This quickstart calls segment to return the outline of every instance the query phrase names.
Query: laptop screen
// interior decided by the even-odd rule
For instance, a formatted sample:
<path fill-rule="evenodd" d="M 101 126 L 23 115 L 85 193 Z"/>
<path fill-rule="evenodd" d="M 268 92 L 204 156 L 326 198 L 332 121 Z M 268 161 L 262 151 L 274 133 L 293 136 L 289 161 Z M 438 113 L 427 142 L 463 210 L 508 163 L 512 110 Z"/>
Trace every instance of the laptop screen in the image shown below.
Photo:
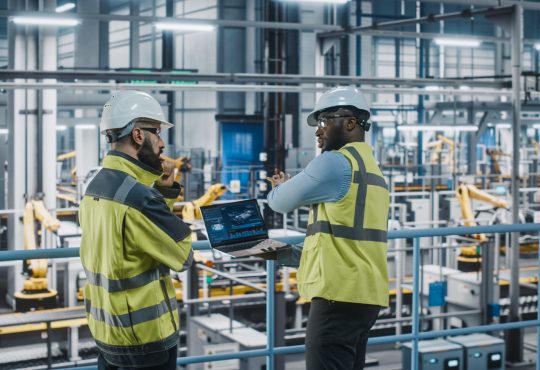
<path fill-rule="evenodd" d="M 251 199 L 242 201 L 226 203 L 216 205 L 201 207 L 201 211 L 209 239 L 213 248 L 234 243 L 268 238 L 268 234 L 256 200 Z"/>

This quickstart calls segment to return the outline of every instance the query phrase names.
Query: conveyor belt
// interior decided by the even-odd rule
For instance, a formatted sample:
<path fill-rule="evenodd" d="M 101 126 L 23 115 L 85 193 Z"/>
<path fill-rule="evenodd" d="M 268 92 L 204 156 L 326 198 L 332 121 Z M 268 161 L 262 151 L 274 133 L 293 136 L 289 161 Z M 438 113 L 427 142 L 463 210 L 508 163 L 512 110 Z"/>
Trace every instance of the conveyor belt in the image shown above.
<path fill-rule="evenodd" d="M 77 319 L 86 317 L 84 306 L 75 307 L 45 310 L 23 313 L 13 313 L 0 315 L 0 327 L 19 325 L 39 323 L 56 321 Z"/>

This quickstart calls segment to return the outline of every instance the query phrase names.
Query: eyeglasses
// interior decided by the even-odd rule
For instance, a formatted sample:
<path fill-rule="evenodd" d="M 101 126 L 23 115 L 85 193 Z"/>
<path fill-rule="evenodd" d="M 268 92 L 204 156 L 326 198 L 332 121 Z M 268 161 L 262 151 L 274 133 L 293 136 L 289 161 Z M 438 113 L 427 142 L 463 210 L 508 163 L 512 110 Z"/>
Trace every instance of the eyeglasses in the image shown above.
<path fill-rule="evenodd" d="M 332 115 L 334 116 L 329 116 L 321 117 L 317 119 L 317 127 L 321 129 L 323 129 L 327 127 L 329 123 L 330 120 L 336 118 L 356 118 L 356 117 L 348 115 Z"/>
<path fill-rule="evenodd" d="M 150 132 L 158 136 L 160 136 L 161 130 L 161 128 L 151 127 L 139 127 L 140 130 L 142 130 Z"/>

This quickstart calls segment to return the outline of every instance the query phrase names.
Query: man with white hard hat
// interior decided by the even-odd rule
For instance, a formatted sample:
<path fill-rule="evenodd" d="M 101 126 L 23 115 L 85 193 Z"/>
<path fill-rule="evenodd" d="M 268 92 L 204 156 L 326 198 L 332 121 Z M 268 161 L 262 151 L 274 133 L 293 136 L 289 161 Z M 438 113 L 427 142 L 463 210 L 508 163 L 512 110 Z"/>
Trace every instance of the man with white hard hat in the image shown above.
<path fill-rule="evenodd" d="M 115 92 L 104 107 L 99 128 L 113 148 L 103 160 L 103 167 L 89 184 L 80 205 L 79 219 L 82 230 L 81 259 L 87 278 L 84 294 L 88 325 L 99 350 L 98 369 L 176 369 L 179 320 L 175 290 L 170 277 L 170 270 L 181 272 L 192 265 L 191 230 L 183 221 L 171 212 L 172 206 L 181 189 L 179 184 L 174 182 L 174 172 L 159 158 L 165 146 L 159 132 L 173 126 L 165 118 L 158 102 L 149 93 L 127 90 Z"/>
<path fill-rule="evenodd" d="M 306 236 L 301 254 L 294 248 L 277 255 L 278 262 L 291 265 L 291 258 L 301 256 L 297 276 L 298 287 L 301 297 L 311 302 L 306 335 L 306 368 L 310 370 L 340 370 L 363 369 L 367 342 L 370 329 L 376 321 L 380 308 L 388 306 L 389 293 L 386 256 L 389 201 L 388 187 L 374 158 L 370 145 L 365 142 L 365 132 L 369 130 L 370 109 L 361 92 L 354 87 L 338 87 L 324 93 L 307 119 L 308 124 L 317 128 L 315 134 L 322 153 L 309 163 L 302 172 L 290 179 L 281 172 L 268 179 L 274 187 L 268 196 L 269 206 L 276 211 L 285 213 L 302 206 L 310 206 Z"/>

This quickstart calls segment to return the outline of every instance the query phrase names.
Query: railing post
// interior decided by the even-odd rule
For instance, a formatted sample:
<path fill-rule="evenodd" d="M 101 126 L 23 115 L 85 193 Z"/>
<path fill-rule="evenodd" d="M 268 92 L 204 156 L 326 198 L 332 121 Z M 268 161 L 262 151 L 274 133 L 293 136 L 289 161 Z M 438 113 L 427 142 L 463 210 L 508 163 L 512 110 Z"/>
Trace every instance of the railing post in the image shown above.
<path fill-rule="evenodd" d="M 267 260 L 266 266 L 267 270 L 267 294 L 266 317 L 267 339 L 267 349 L 268 353 L 266 363 L 266 370 L 274 370 L 274 335 L 275 317 L 274 319 L 275 311 L 275 264 L 273 260 Z"/>
<path fill-rule="evenodd" d="M 540 233 L 539 231 L 538 250 L 538 254 L 537 259 L 538 263 L 537 282 L 537 320 L 540 321 Z M 538 347 L 540 343 L 540 325 L 537 325 L 537 345 L 536 356 L 537 360 L 536 361 L 536 370 L 540 370 L 540 347 Z"/>
<path fill-rule="evenodd" d="M 419 301 L 420 261 L 420 238 L 414 238 L 413 247 L 413 277 L 412 316 L 412 333 L 414 337 L 412 342 L 411 361 L 411 368 L 415 370 L 418 369 L 418 345 L 419 323 L 420 318 L 419 315 Z"/>

